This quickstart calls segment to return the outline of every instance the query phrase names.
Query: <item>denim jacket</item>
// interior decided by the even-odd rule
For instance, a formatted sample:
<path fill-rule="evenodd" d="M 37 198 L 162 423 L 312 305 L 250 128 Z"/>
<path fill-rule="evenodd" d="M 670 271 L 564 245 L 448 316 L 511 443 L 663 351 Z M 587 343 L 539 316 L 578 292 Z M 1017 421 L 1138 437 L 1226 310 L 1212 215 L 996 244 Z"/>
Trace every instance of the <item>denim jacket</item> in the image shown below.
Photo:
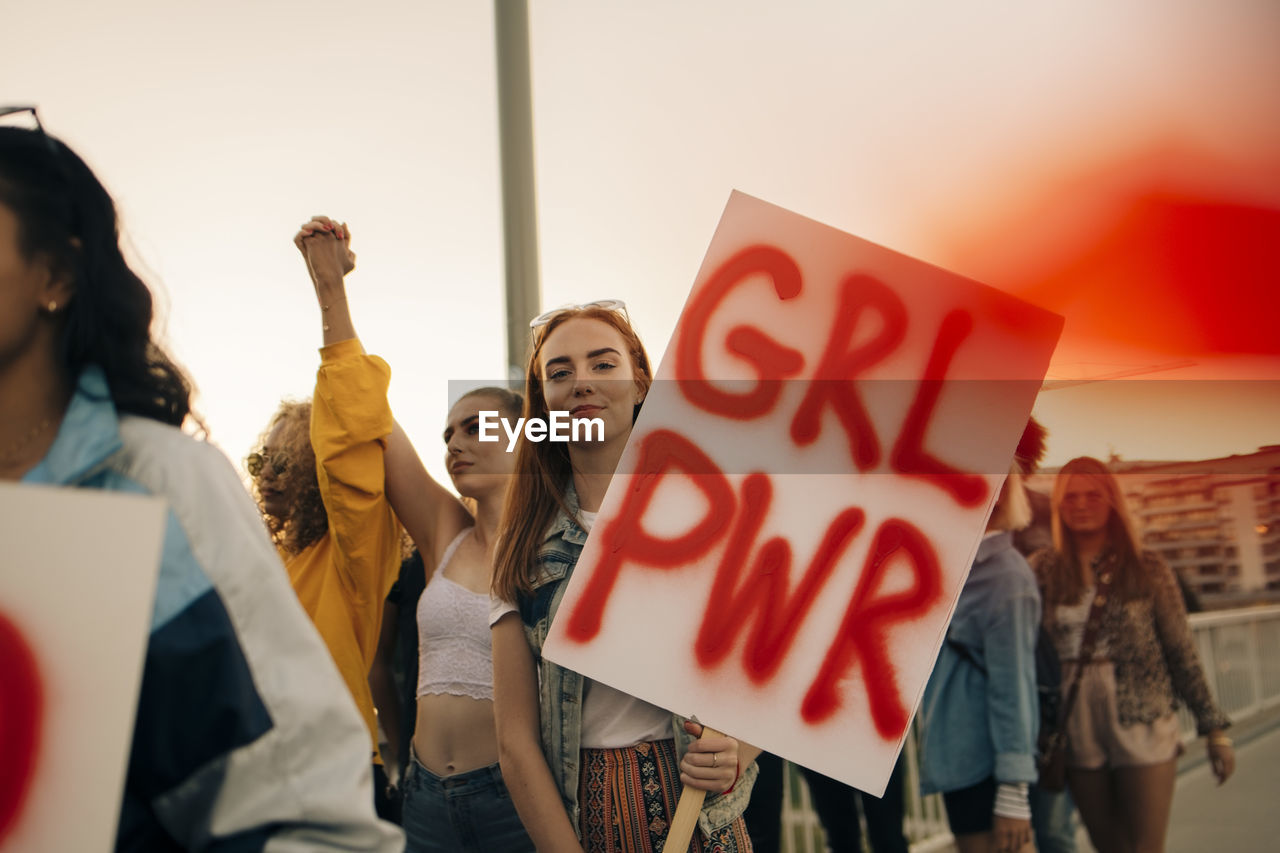
<path fill-rule="evenodd" d="M 545 756 L 575 830 L 579 829 L 579 787 L 582 702 L 587 679 L 542 657 L 542 648 L 588 534 L 563 510 L 549 528 L 537 558 L 533 595 L 519 595 L 518 608 L 528 641 L 539 666 L 541 739 Z M 708 835 L 736 820 L 746 807 L 758 770 L 754 762 L 741 769 L 741 775 L 732 792 L 708 795 L 698 819 L 698 826 Z M 678 758 L 682 758 L 694 738 L 683 730 L 684 717 L 672 714 L 672 729 Z M 565 500 L 576 517 L 578 508 L 576 492 L 570 485 Z"/>
<path fill-rule="evenodd" d="M 969 787 L 993 776 L 998 783 L 1034 782 L 1037 778 L 1035 759 L 1038 718 L 1038 703 L 1035 679 L 1035 646 L 1039 630 L 1041 606 L 1036 580 L 1024 558 L 1013 547 L 1011 533 L 1001 533 L 984 539 L 959 597 L 948 632 L 925 691 L 921 709 L 920 768 L 922 792 L 953 791 Z M 986 673 L 951 646 L 952 641 L 961 644 Z"/>

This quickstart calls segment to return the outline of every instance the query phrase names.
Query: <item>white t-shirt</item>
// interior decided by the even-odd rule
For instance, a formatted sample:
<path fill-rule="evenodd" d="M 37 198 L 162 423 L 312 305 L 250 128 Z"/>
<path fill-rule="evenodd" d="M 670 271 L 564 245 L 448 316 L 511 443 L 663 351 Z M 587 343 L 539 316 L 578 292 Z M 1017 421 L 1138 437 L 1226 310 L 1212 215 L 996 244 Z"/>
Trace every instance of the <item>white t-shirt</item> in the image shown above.
<path fill-rule="evenodd" d="M 598 749 L 627 747 L 641 742 L 672 738 L 672 713 L 596 681 L 585 679 L 581 721 L 581 747 Z M 517 612 L 516 604 L 492 598 L 490 609 L 490 622 L 491 626 L 508 613 Z M 580 520 L 585 530 L 589 533 L 599 513 L 580 510 Z"/>

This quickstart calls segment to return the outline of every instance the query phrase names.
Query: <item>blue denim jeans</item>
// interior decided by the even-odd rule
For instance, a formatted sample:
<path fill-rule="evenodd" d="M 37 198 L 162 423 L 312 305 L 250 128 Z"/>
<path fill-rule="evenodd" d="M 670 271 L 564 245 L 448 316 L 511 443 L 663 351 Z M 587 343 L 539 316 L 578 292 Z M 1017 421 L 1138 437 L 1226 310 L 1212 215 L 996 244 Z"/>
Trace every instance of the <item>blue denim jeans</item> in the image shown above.
<path fill-rule="evenodd" d="M 1045 791 L 1032 784 L 1030 791 L 1030 803 L 1037 850 L 1041 853 L 1075 853 L 1077 832 L 1074 803 L 1068 790 L 1057 792 Z"/>
<path fill-rule="evenodd" d="M 448 777 L 437 777 L 412 756 L 404 783 L 403 824 L 407 839 L 406 853 L 488 853 L 492 851 L 533 852 L 534 848 L 512 803 L 497 764 Z"/>

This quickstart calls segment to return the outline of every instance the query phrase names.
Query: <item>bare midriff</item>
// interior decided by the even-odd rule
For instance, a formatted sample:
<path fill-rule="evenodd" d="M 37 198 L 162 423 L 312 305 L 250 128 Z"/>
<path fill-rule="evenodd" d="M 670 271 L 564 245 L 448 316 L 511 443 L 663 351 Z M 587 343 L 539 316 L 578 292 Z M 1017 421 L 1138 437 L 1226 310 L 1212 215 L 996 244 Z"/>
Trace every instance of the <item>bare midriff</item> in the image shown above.
<path fill-rule="evenodd" d="M 416 724 L 413 740 L 413 748 L 419 762 L 437 776 L 445 777 L 495 764 L 499 760 L 492 700 L 445 694 L 428 694 L 418 697 Z"/>

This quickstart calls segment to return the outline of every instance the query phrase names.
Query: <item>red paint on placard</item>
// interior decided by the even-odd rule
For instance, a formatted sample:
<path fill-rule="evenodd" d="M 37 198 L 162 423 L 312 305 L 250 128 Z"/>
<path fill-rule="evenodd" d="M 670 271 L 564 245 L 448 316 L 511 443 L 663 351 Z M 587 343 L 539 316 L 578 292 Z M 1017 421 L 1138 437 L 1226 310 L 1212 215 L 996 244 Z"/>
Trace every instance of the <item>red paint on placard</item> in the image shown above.
<path fill-rule="evenodd" d="M 585 644 L 599 633 L 607 604 L 623 566 L 629 563 L 663 570 L 692 563 L 710 551 L 727 531 L 730 538 L 718 566 L 694 648 L 698 665 L 710 670 L 725 659 L 746 623 L 755 616 L 743 657 L 743 669 L 752 681 L 763 684 L 776 674 L 823 585 L 864 524 L 865 512 L 852 506 L 835 515 L 795 591 L 790 591 L 791 546 L 783 537 L 772 537 L 752 555 L 753 545 L 770 511 L 772 488 L 770 477 L 756 472 L 744 480 L 742 501 L 736 501 L 728 480 L 698 447 L 676 432 L 661 429 L 643 438 L 640 448 L 640 474 L 626 494 L 617 517 L 601 528 L 601 559 L 568 619 L 566 637 Z M 855 659 L 860 660 L 875 729 L 886 739 L 897 739 L 906 723 L 895 672 L 885 645 L 886 630 L 896 622 L 916 619 L 941 597 L 941 574 L 933 545 L 917 528 L 900 519 L 889 519 L 878 528 L 842 624 L 802 704 L 802 719 L 816 725 L 831 716 L 839 705 L 837 686 Z M 680 471 L 708 500 L 707 511 L 689 531 L 671 539 L 656 538 L 643 529 L 643 519 L 664 476 Z M 909 559 L 914 581 L 906 592 L 878 596 L 880 584 L 891 561 L 900 555 Z"/>
<path fill-rule="evenodd" d="M 744 654 L 744 669 L 753 682 L 762 683 L 775 673 L 792 644 L 819 591 L 865 520 L 865 512 L 853 507 L 839 513 L 829 527 L 810 564 L 793 593 L 790 589 L 791 549 L 788 541 L 776 536 L 763 544 L 752 561 L 749 552 L 771 507 L 772 487 L 768 477 L 758 473 L 746 477 L 739 516 L 717 570 L 694 648 L 698 663 L 707 669 L 719 663 L 729 653 L 736 638 L 756 617 Z"/>
<path fill-rule="evenodd" d="M 567 636 L 584 643 L 598 634 L 605 607 L 623 564 L 630 561 L 658 568 L 668 568 L 692 562 L 712 547 L 734 516 L 734 497 L 728 481 L 705 453 L 683 436 L 668 430 L 658 430 L 645 436 L 641 443 L 636 476 L 618 513 L 601 531 L 603 556 L 592 575 L 568 623 Z M 654 537 L 642 528 L 643 519 L 659 483 L 670 472 L 683 470 L 709 501 L 708 510 L 697 524 L 683 535 L 670 539 Z"/>
<path fill-rule="evenodd" d="M 907 327 L 907 311 L 902 301 L 890 288 L 870 275 L 851 275 L 842 284 L 835 322 L 815 374 L 791 424 L 791 436 L 797 446 L 809 445 L 820 435 L 822 410 L 829 405 L 836 414 L 848 436 L 851 456 L 860 470 L 865 471 L 880 463 L 880 446 L 869 415 L 858 393 L 855 380 L 862 372 L 882 360 L 902 343 Z M 880 328 L 872 339 L 851 350 L 850 345 L 863 314 L 873 309 L 880 317 Z"/>
<path fill-rule="evenodd" d="M 942 597 L 942 578 L 936 552 L 926 536 L 908 521 L 890 518 L 878 528 L 855 590 L 841 625 L 815 680 L 802 702 L 801 715 L 806 722 L 817 723 L 830 718 L 840 706 L 840 682 L 856 660 L 860 663 L 872 718 L 878 733 L 887 740 L 899 739 L 908 724 L 908 711 L 901 701 L 896 672 L 888 651 L 888 629 L 895 623 L 919 619 Z M 905 591 L 884 595 L 877 594 L 889 567 L 898 557 L 905 557 L 911 567 L 913 583 Z"/>
<path fill-rule="evenodd" d="M 984 478 L 960 470 L 942 461 L 924 449 L 925 437 L 943 387 L 948 367 L 958 348 L 973 328 L 973 319 L 966 311 L 955 310 L 944 318 L 916 394 L 891 455 L 890 464 L 893 470 L 902 474 L 923 479 L 939 487 L 964 507 L 980 506 L 988 498 L 989 486 Z"/>
<path fill-rule="evenodd" d="M 856 384 L 859 376 L 897 350 L 905 338 L 909 319 L 906 305 L 889 286 L 867 274 L 852 274 L 842 281 L 834 317 L 819 364 L 790 424 L 790 437 L 797 448 L 813 443 L 821 432 L 822 417 L 829 406 L 847 433 L 851 457 L 861 472 L 879 466 L 882 446 Z M 736 420 L 752 420 L 772 413 L 781 395 L 782 381 L 799 373 L 804 367 L 803 355 L 750 326 L 736 326 L 728 334 L 725 346 L 755 366 L 759 380 L 749 393 L 731 393 L 708 383 L 700 358 L 710 320 L 727 294 L 751 275 L 768 275 L 780 300 L 798 297 L 802 286 L 799 269 L 789 255 L 771 246 L 756 245 L 740 251 L 715 271 L 691 301 L 682 321 L 675 347 L 676 370 L 682 395 L 692 404 L 713 414 Z M 963 472 L 924 450 L 924 441 L 954 355 L 973 328 L 973 319 L 966 311 L 955 310 L 944 318 L 924 369 L 924 375 L 890 456 L 890 469 L 934 484 L 964 507 L 981 506 L 990 492 L 984 478 Z M 871 312 L 880 320 L 873 337 L 853 347 L 860 321 Z"/>
<path fill-rule="evenodd" d="M 15 825 L 30 792 L 41 731 L 43 692 L 35 657 L 24 637 L 15 625 L 0 612 L 0 687 L 3 691 L 3 699 L 0 703 L 0 845 Z"/>
<path fill-rule="evenodd" d="M 815 601 L 866 522 L 864 510 L 849 506 L 835 513 L 807 566 L 791 588 L 792 545 L 779 535 L 757 544 L 771 511 L 773 480 L 758 471 L 743 479 L 741 498 L 710 456 L 678 432 L 662 428 L 640 438 L 635 472 L 615 517 L 599 529 L 599 559 L 567 620 L 566 638 L 584 644 L 598 636 L 610 597 L 625 566 L 664 570 L 695 564 L 725 541 L 694 644 L 695 662 L 708 671 L 722 664 L 746 631 L 741 665 L 751 681 L 761 685 L 774 678 L 793 646 Z M 920 530 L 905 520 L 891 518 L 879 526 L 839 627 L 802 702 L 801 720 L 815 726 L 834 715 L 840 704 L 840 686 L 852 666 L 859 663 L 875 730 L 885 740 L 899 739 L 908 721 L 887 639 L 894 625 L 922 618 L 942 597 L 942 577 L 934 545 Z M 790 422 L 790 438 L 798 448 L 816 441 L 829 408 L 847 435 L 850 455 L 861 472 L 883 465 L 881 443 L 858 385 L 870 370 L 904 345 L 910 314 L 901 297 L 885 283 L 867 274 L 852 274 L 841 281 L 832 324 L 810 385 Z M 733 423 L 771 415 L 780 400 L 783 381 L 802 372 L 804 355 L 768 336 L 763 330 L 740 324 L 729 331 L 724 345 L 755 367 L 757 382 L 748 393 L 729 393 L 707 381 L 701 355 L 712 317 L 731 290 L 753 276 L 768 276 L 779 300 L 795 299 L 801 292 L 801 275 L 794 261 L 780 249 L 759 245 L 742 250 L 717 269 L 689 302 L 675 344 L 676 373 L 683 396 L 694 406 Z M 987 480 L 946 463 L 924 448 L 951 363 L 975 324 L 969 312 L 955 309 L 942 319 L 900 433 L 892 443 L 887 465 L 896 474 L 925 480 L 965 507 L 978 507 L 990 496 Z M 694 485 L 706 501 L 706 510 L 686 532 L 669 538 L 652 536 L 643 525 L 663 478 L 673 474 Z M 912 580 L 906 591 L 880 592 L 890 565 L 905 560 Z M 858 335 L 870 321 L 872 333 Z"/>
<path fill-rule="evenodd" d="M 701 355 L 708 325 L 718 306 L 733 288 L 754 275 L 768 275 L 779 300 L 798 297 L 801 289 L 801 272 L 789 255 L 775 247 L 756 245 L 738 252 L 714 272 L 686 309 L 675 348 L 676 375 L 681 378 L 680 390 L 691 403 L 711 413 L 739 420 L 750 420 L 768 413 L 775 407 L 782 388 L 780 381 L 798 373 L 804 367 L 804 359 L 799 351 L 781 344 L 751 326 L 736 326 L 726 337 L 727 348 L 755 366 L 759 379 L 753 391 L 745 393 L 729 393 L 707 382 Z"/>

